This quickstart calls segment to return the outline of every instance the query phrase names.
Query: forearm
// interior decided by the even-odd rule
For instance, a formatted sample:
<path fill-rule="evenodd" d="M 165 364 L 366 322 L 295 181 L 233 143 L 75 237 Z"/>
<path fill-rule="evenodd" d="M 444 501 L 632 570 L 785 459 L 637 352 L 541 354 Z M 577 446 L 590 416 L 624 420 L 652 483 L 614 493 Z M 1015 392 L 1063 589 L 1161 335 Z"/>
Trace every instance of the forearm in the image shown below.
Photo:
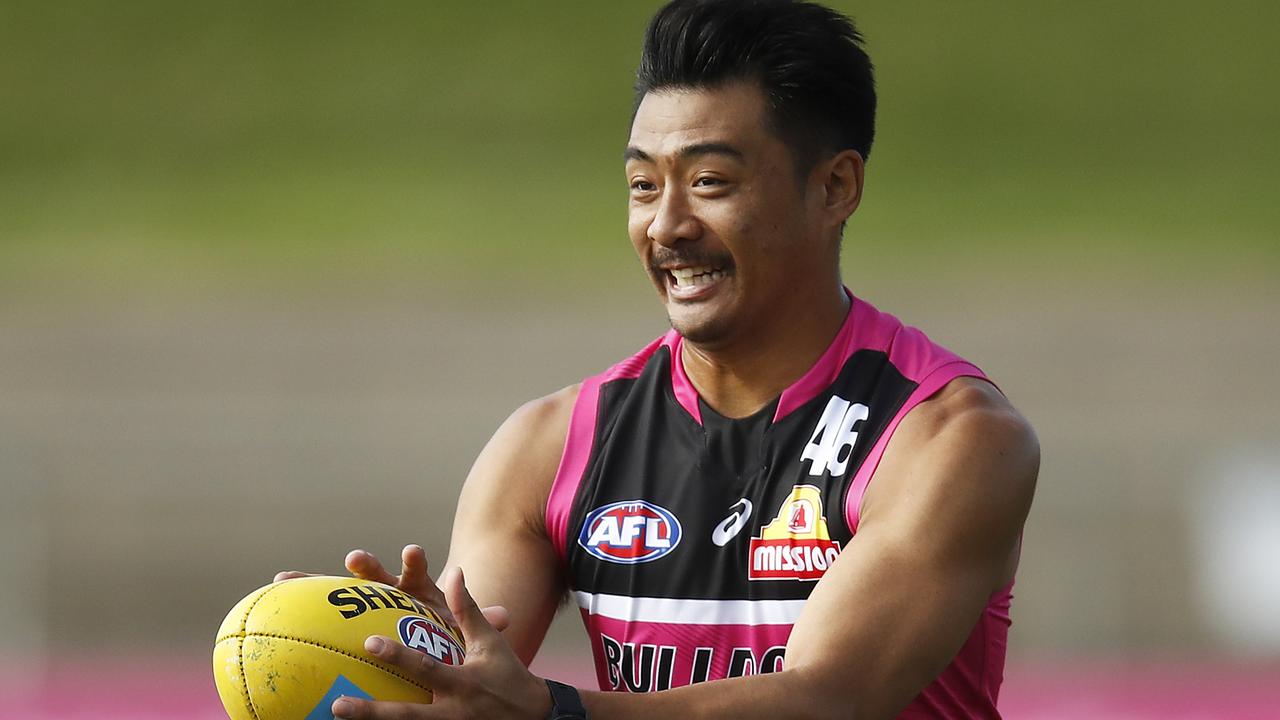
<path fill-rule="evenodd" d="M 505 639 L 527 667 L 537 653 L 558 607 L 562 592 L 553 573 L 536 574 L 536 570 L 545 566 L 533 543 L 521 540 L 510 543 L 517 550 L 504 556 L 473 551 L 469 553 L 454 553 L 445 569 L 457 566 L 467 571 L 468 584 L 481 607 L 500 606 L 506 609 L 509 623 L 502 633 Z"/>

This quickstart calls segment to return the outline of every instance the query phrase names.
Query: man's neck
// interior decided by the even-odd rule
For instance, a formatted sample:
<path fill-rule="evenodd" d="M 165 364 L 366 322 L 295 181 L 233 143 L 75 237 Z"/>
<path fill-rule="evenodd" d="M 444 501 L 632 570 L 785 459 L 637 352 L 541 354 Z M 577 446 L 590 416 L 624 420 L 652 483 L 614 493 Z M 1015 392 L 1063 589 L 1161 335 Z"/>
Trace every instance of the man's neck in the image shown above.
<path fill-rule="evenodd" d="M 850 299 L 841 287 L 838 293 L 805 306 L 804 312 L 789 315 L 779 314 L 779 321 L 738 342 L 710 348 L 696 345 L 686 340 L 682 345 L 682 360 L 686 374 L 705 403 L 725 417 L 738 418 L 753 414 L 777 397 L 787 387 L 804 375 L 819 359 L 839 332 L 850 309 Z"/>

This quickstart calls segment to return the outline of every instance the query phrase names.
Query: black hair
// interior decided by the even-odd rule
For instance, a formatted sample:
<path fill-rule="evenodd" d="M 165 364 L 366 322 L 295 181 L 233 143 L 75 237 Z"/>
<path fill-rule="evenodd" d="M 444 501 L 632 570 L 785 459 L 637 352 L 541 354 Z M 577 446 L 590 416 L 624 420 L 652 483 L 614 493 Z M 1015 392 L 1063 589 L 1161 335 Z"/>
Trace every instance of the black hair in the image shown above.
<path fill-rule="evenodd" d="M 868 159 L 874 134 L 876 98 L 872 64 L 863 47 L 863 38 L 849 18 L 824 6 L 800 0 L 673 0 L 658 11 L 646 30 L 636 86 L 636 107 L 650 91 L 710 88 L 741 80 L 756 82 L 766 97 L 770 127 L 791 148 L 798 173 L 806 173 L 822 155 L 852 148 Z"/>

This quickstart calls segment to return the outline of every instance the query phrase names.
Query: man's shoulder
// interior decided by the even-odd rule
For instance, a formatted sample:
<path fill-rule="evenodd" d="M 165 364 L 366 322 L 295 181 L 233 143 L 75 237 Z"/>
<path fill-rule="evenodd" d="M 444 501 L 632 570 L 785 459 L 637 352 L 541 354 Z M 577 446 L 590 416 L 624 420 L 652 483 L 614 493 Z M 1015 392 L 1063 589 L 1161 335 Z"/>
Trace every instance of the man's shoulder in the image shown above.
<path fill-rule="evenodd" d="M 878 494 L 881 502 L 908 496 L 950 504 L 960 495 L 982 497 L 990 511 L 1000 513 L 1002 507 L 1013 515 L 1023 515 L 1034 492 L 1040 460 L 1039 443 L 1032 425 L 992 383 L 976 377 L 957 377 L 909 412 L 895 434 L 879 474 L 885 475 L 870 486 L 867 499 L 870 506 Z"/>
<path fill-rule="evenodd" d="M 492 436 L 478 457 L 467 479 L 459 505 L 460 517 L 464 507 L 479 514 L 507 513 L 535 535 L 543 535 L 542 516 L 559 464 L 575 402 L 580 389 L 580 385 L 571 385 L 551 394 L 526 402 L 511 413 Z"/>
<path fill-rule="evenodd" d="M 543 453 L 562 448 L 574 407 L 582 386 L 579 382 L 547 395 L 528 401 L 515 410 L 495 435 L 495 439 L 501 436 L 506 442 L 528 448 L 538 448 Z"/>
<path fill-rule="evenodd" d="M 978 377 L 961 376 L 953 379 L 913 410 L 909 430 L 919 441 L 926 442 L 946 434 L 958 434 L 968 439 L 975 435 L 998 434 L 1025 441 L 1034 441 L 1034 435 L 1029 422 L 1013 405 L 1004 394 L 989 381 Z"/>
<path fill-rule="evenodd" d="M 518 447 L 524 452 L 532 451 L 545 461 L 539 465 L 550 468 L 551 476 L 548 480 L 553 479 L 569 432 L 575 408 L 580 397 L 585 394 L 589 403 L 601 387 L 609 382 L 638 378 L 655 354 L 663 347 L 671 347 L 679 337 L 672 331 L 658 337 L 630 356 L 623 359 L 601 372 L 550 394 L 531 400 L 515 409 L 495 434 L 491 444 L 497 444 L 499 448 Z M 545 462 L 553 455 L 555 463 Z"/>
<path fill-rule="evenodd" d="M 513 417 L 517 416 L 533 421 L 545 421 L 572 410 L 573 405 L 581 389 L 582 383 L 574 383 L 549 394 L 530 400 L 517 408 L 513 413 Z"/>
<path fill-rule="evenodd" d="M 865 349 L 883 352 L 898 371 L 914 382 L 927 382 L 938 379 L 936 373 L 943 369 L 945 376 L 958 374 L 982 376 L 982 372 L 974 364 L 933 339 L 920 328 L 907 324 L 891 313 L 882 311 L 868 301 L 851 295 L 853 304 L 849 325 L 848 352 Z M 944 372 L 949 366 L 952 372 Z"/>
<path fill-rule="evenodd" d="M 632 379 L 639 376 L 657 353 L 664 347 L 669 353 L 679 343 L 679 334 L 672 330 L 654 339 L 631 355 L 613 364 L 603 372 L 590 376 L 583 381 L 582 385 L 597 386 L 618 380 Z"/>

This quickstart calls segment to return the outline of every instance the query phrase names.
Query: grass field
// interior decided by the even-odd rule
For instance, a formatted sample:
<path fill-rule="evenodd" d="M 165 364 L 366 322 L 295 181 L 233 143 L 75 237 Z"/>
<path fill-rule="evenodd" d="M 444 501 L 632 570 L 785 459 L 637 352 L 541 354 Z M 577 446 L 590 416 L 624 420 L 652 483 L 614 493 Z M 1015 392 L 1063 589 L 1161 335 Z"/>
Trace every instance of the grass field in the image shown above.
<path fill-rule="evenodd" d="M 113 4 L 16 2 L 0 9 L 0 289 L 8 297 L 252 291 L 376 292 L 376 287 L 433 288 L 490 279 L 547 289 L 563 281 L 560 268 L 610 284 L 620 270 L 632 272 L 622 224 L 624 195 L 620 171 L 640 29 L 656 3 L 400 3 L 198 8 L 155 2 Z M 1265 279 L 1280 267 L 1280 206 L 1269 197 L 1280 184 L 1280 100 L 1273 87 L 1279 62 L 1272 49 L 1280 8 L 1273 3 L 1111 2 L 1008 4 L 1008 2 L 838 2 L 858 16 L 878 66 L 882 111 L 864 208 L 852 223 L 847 250 L 852 268 L 1009 268 L 1014 279 L 1078 270 L 1176 284 L 1193 275 L 1235 282 L 1242 271 Z"/>

